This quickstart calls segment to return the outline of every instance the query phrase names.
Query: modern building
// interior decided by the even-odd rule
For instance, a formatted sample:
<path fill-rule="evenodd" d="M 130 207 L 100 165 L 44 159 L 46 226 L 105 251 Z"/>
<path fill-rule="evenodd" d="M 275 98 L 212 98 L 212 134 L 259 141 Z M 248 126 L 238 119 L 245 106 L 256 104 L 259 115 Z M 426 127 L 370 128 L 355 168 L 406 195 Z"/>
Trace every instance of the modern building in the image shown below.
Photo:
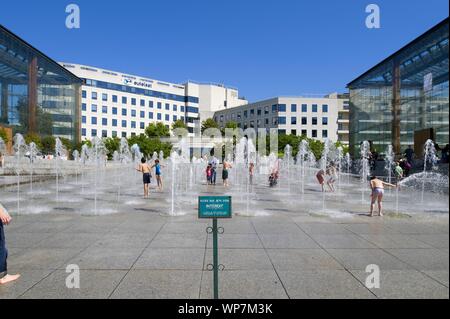
<path fill-rule="evenodd" d="M 13 134 L 20 133 L 35 133 L 43 136 L 50 135 L 67 138 L 74 141 L 78 141 L 80 134 L 80 89 L 82 81 L 72 73 L 4 27 L 0 25 L 0 126 L 12 129 Z"/>
<path fill-rule="evenodd" d="M 409 145 L 414 145 L 415 153 L 420 156 L 425 139 L 431 138 L 441 146 L 449 143 L 449 18 L 443 21 L 396 52 L 348 84 L 350 92 L 350 147 L 352 154 L 357 154 L 361 141 L 371 141 L 374 148 L 381 153 L 392 144 L 397 155 Z"/>
<path fill-rule="evenodd" d="M 285 134 L 302 135 L 311 138 L 321 140 L 328 139 L 332 141 L 338 141 L 340 137 L 344 139 L 343 142 L 347 141 L 346 132 L 348 119 L 345 115 L 348 111 L 348 97 L 336 93 L 321 97 L 277 97 L 270 99 L 215 112 L 214 118 L 221 128 L 225 127 L 228 122 L 236 122 L 240 128 L 244 130 L 248 128 L 261 129 L 278 129 L 279 134 Z"/>
<path fill-rule="evenodd" d="M 90 139 L 95 136 L 102 137 L 128 137 L 144 133 L 147 126 L 151 123 L 163 122 L 169 129 L 176 120 L 183 120 L 187 125 L 191 136 L 198 130 L 194 129 L 215 110 L 228 104 L 235 105 L 239 99 L 237 90 L 218 85 L 189 82 L 182 84 L 176 84 L 89 66 L 67 63 L 60 64 L 83 79 L 81 109 L 81 131 L 82 139 Z"/>

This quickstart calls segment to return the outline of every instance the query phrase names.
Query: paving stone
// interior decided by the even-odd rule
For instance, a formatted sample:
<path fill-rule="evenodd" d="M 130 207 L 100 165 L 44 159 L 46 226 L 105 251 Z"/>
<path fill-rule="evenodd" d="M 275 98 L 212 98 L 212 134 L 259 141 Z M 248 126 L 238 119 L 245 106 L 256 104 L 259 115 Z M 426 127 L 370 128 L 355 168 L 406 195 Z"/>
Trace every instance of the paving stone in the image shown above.
<path fill-rule="evenodd" d="M 331 256 L 324 250 L 320 249 L 267 249 L 267 252 L 276 269 L 279 270 L 300 271 L 304 270 L 335 269 L 343 269 L 343 267 Z"/>
<path fill-rule="evenodd" d="M 195 248 L 154 248 L 152 247 L 145 250 L 136 263 L 133 268 L 135 269 L 176 270 L 202 270 L 205 252 L 204 247 L 203 249 Z"/>

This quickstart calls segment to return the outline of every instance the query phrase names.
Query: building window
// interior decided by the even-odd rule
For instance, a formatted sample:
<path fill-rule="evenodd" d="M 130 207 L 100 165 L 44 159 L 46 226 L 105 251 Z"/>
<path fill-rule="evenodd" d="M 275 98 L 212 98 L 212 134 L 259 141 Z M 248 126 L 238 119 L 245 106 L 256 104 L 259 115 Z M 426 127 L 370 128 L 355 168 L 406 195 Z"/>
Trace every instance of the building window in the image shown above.
<path fill-rule="evenodd" d="M 92 92 L 91 97 L 93 100 L 97 100 L 97 92 Z"/>
<path fill-rule="evenodd" d="M 84 89 L 82 92 L 82 98 L 86 98 L 87 97 L 87 93 Z"/>
<path fill-rule="evenodd" d="M 86 103 L 82 103 L 82 111 L 87 111 L 87 107 Z"/>
<path fill-rule="evenodd" d="M 291 112 L 296 113 L 297 111 L 297 104 L 291 104 Z"/>
<path fill-rule="evenodd" d="M 160 120 L 158 121 L 162 120 L 162 114 L 161 113 L 157 113 L 157 120 Z"/>
<path fill-rule="evenodd" d="M 165 121 L 170 121 L 170 117 L 169 114 L 166 114 L 165 117 Z"/>
<path fill-rule="evenodd" d="M 97 118 L 96 117 L 92 117 L 91 120 L 91 124 L 93 125 L 97 125 Z"/>
<path fill-rule="evenodd" d="M 91 135 L 92 137 L 96 137 L 97 135 L 97 130 L 96 129 L 92 129 L 91 131 Z"/>
<path fill-rule="evenodd" d="M 112 109 L 112 113 L 113 115 L 117 115 L 118 111 L 117 107 L 113 107 Z"/>
<path fill-rule="evenodd" d="M 127 109 L 123 108 L 122 109 L 122 116 L 127 116 Z"/>
<path fill-rule="evenodd" d="M 141 107 L 145 107 L 145 100 L 141 99 L 140 101 L 140 105 Z"/>
<path fill-rule="evenodd" d="M 112 131 L 112 137 L 115 138 L 117 137 L 117 131 Z"/>
<path fill-rule="evenodd" d="M 277 111 L 277 105 L 272 105 L 272 113 L 276 113 Z"/>
<path fill-rule="evenodd" d="M 170 104 L 166 103 L 165 106 L 165 110 L 169 111 L 170 109 Z"/>
<path fill-rule="evenodd" d="M 322 120 L 322 125 L 328 125 L 328 117 L 323 117 Z"/>
<path fill-rule="evenodd" d="M 317 117 L 313 117 L 312 120 L 312 125 L 317 125 L 318 124 L 318 120 Z"/>
<path fill-rule="evenodd" d="M 107 126 L 108 125 L 108 121 L 107 118 L 102 118 L 102 124 L 103 126 Z"/>
<path fill-rule="evenodd" d="M 117 119 L 112 119 L 112 125 L 113 127 L 117 127 Z"/>
<path fill-rule="evenodd" d="M 277 126 L 278 124 L 278 119 L 279 118 L 276 117 L 272 118 L 272 124 L 273 126 Z"/>
<path fill-rule="evenodd" d="M 86 129 L 84 128 L 82 128 L 82 136 L 85 137 L 86 137 Z"/>
<path fill-rule="evenodd" d="M 286 112 L 286 104 L 279 104 L 278 107 L 278 111 L 281 112 Z"/>
<path fill-rule="evenodd" d="M 248 112 L 246 109 L 243 113 L 245 119 L 248 118 Z"/>
<path fill-rule="evenodd" d="M 323 106 L 322 104 L 322 112 L 324 113 L 328 113 L 328 105 L 324 104 Z"/>
<path fill-rule="evenodd" d="M 269 120 L 267 117 L 265 120 L 265 125 L 269 125 Z"/>
<path fill-rule="evenodd" d="M 322 133 L 322 138 L 328 138 L 328 131 L 327 130 L 323 130 Z"/>
<path fill-rule="evenodd" d="M 250 116 L 254 117 L 253 116 L 255 115 L 255 111 L 256 110 L 252 109 L 250 111 Z"/>
<path fill-rule="evenodd" d="M 307 117 L 302 117 L 302 125 L 307 125 Z"/>
<path fill-rule="evenodd" d="M 286 117 L 278 117 L 278 123 L 281 125 L 285 125 L 286 123 Z"/>
<path fill-rule="evenodd" d="M 149 112 L 149 119 L 153 119 L 153 113 L 151 112 Z"/>
<path fill-rule="evenodd" d="M 91 105 L 91 112 L 92 112 L 96 113 L 97 111 L 97 105 L 93 105 L 95 104 Z"/>
<path fill-rule="evenodd" d="M 137 110 L 131 110 L 131 115 L 132 117 L 136 117 L 137 112 L 135 111 Z"/>
<path fill-rule="evenodd" d="M 153 101 L 149 101 L 149 107 L 152 108 L 154 107 L 154 102 Z"/>
<path fill-rule="evenodd" d="M 177 105 L 173 105 L 173 111 L 176 112 L 177 112 L 178 108 Z"/>
<path fill-rule="evenodd" d="M 103 114 L 107 114 L 108 112 L 108 107 L 106 106 L 102 106 L 102 112 Z"/>
<path fill-rule="evenodd" d="M 301 135 L 307 137 L 307 130 L 302 129 L 304 130 L 301 131 Z"/>
<path fill-rule="evenodd" d="M 291 123 L 292 125 L 296 125 L 297 123 L 297 117 L 291 117 Z"/>
<path fill-rule="evenodd" d="M 264 109 L 264 114 L 267 115 L 270 113 L 269 106 L 265 106 Z"/>
<path fill-rule="evenodd" d="M 317 130 L 312 130 L 312 138 L 317 138 Z"/>
<path fill-rule="evenodd" d="M 108 95 L 104 93 L 102 95 L 102 101 L 108 101 Z"/>
<path fill-rule="evenodd" d="M 122 137 L 126 138 L 127 137 L 126 132 L 122 132 Z"/>
<path fill-rule="evenodd" d="M 177 116 L 175 115 L 173 115 L 173 122 L 176 122 L 177 120 Z"/>
<path fill-rule="evenodd" d="M 279 135 L 286 135 L 286 130 L 284 129 L 279 129 L 278 131 Z"/>
<path fill-rule="evenodd" d="M 131 104 L 134 106 L 136 106 L 136 99 L 134 98 L 131 99 Z"/>
<path fill-rule="evenodd" d="M 291 129 L 291 134 L 295 136 L 297 136 L 297 130 L 293 129 L 292 131 Z"/>
<path fill-rule="evenodd" d="M 313 104 L 312 107 L 312 111 L 313 113 L 317 113 L 318 111 L 318 105 L 317 104 Z"/>
<path fill-rule="evenodd" d="M 302 112 L 305 113 L 306 113 L 308 108 L 307 109 L 307 104 L 302 104 Z"/>
<path fill-rule="evenodd" d="M 180 110 L 181 112 L 185 112 L 185 108 L 182 104 L 182 106 L 180 106 Z"/>
<path fill-rule="evenodd" d="M 145 129 L 145 123 L 144 122 L 140 122 L 140 129 L 143 129 L 141 130 Z"/>
<path fill-rule="evenodd" d="M 140 118 L 145 118 L 145 111 L 140 111 Z"/>
<path fill-rule="evenodd" d="M 257 112 L 257 116 L 261 116 L 262 114 L 262 109 L 260 108 L 258 108 Z"/>
<path fill-rule="evenodd" d="M 122 97 L 122 104 L 127 104 L 127 98 L 126 97 Z"/>
<path fill-rule="evenodd" d="M 126 120 L 122 120 L 122 124 L 121 122 L 122 126 L 122 128 L 126 128 L 127 126 L 127 121 Z"/>
<path fill-rule="evenodd" d="M 160 102 L 157 103 L 157 108 L 160 109 L 162 109 L 162 103 Z"/>
<path fill-rule="evenodd" d="M 112 95 L 112 101 L 113 103 L 117 103 L 118 99 L 117 95 Z"/>
<path fill-rule="evenodd" d="M 136 122 L 135 121 L 131 121 L 131 128 L 134 129 L 136 128 Z"/>
<path fill-rule="evenodd" d="M 86 124 L 86 116 L 82 116 L 82 123 L 85 124 Z"/>
<path fill-rule="evenodd" d="M 102 130 L 102 137 L 105 138 L 107 137 L 107 131 L 106 130 Z"/>

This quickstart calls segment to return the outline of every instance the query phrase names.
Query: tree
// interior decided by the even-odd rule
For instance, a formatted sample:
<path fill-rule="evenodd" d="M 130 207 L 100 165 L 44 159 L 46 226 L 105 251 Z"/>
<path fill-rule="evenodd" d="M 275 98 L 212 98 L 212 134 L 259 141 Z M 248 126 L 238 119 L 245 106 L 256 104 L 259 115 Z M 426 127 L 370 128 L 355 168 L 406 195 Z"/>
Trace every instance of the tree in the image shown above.
<path fill-rule="evenodd" d="M 177 136 L 182 136 L 184 137 L 188 135 L 188 128 L 186 124 L 185 124 L 183 120 L 176 120 L 172 125 L 172 130 L 174 135 Z"/>
<path fill-rule="evenodd" d="M 42 147 L 42 153 L 45 154 L 52 154 L 54 153 L 55 145 L 56 142 L 55 137 L 51 136 L 46 136 L 41 139 Z"/>
<path fill-rule="evenodd" d="M 145 133 L 149 138 L 153 138 L 170 137 L 170 129 L 161 122 L 157 122 L 159 123 L 152 123 L 145 129 Z"/>
<path fill-rule="evenodd" d="M 212 128 L 220 129 L 219 128 L 219 124 L 211 118 L 209 118 L 202 122 L 201 132 L 203 133 L 206 130 Z"/>
<path fill-rule="evenodd" d="M 0 137 L 4 142 L 6 145 L 9 141 L 8 134 L 7 136 L 6 130 L 5 130 L 2 128 L 0 128 Z"/>
<path fill-rule="evenodd" d="M 145 134 L 141 134 L 128 138 L 128 144 L 131 145 L 137 144 L 138 145 L 143 156 L 148 157 L 152 156 L 154 152 L 158 153 L 162 150 L 167 157 L 169 155 L 172 149 L 172 143 L 163 142 L 158 138 L 148 138 Z"/>
<path fill-rule="evenodd" d="M 33 142 L 36 144 L 37 148 L 41 150 L 42 149 L 42 145 L 41 138 L 38 134 L 34 133 L 28 133 L 24 138 L 26 143 L 29 144 L 32 142 Z"/>
<path fill-rule="evenodd" d="M 118 137 L 110 138 L 112 137 L 108 137 L 103 140 L 104 142 L 104 144 L 107 150 L 107 155 L 109 160 L 111 160 L 115 151 L 118 151 L 120 146 L 120 140 Z"/>

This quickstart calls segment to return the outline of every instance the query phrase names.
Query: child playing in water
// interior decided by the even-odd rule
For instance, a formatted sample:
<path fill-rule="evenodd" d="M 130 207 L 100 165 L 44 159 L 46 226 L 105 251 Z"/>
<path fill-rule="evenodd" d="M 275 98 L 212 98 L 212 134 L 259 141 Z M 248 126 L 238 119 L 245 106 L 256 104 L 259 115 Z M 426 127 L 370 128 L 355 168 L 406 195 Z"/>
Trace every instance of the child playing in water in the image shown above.
<path fill-rule="evenodd" d="M 156 158 L 155 163 L 152 167 L 152 169 L 155 168 L 155 173 L 158 187 L 161 192 L 163 189 L 163 185 L 162 176 L 161 167 L 165 167 L 162 165 L 161 165 L 159 160 L 157 159 Z"/>
<path fill-rule="evenodd" d="M 327 178 L 327 184 L 330 189 L 331 192 L 335 192 L 335 188 L 334 185 L 337 179 L 337 173 L 336 168 L 332 165 L 331 165 L 327 168 L 326 172 Z"/>
<path fill-rule="evenodd" d="M 326 174 L 324 170 L 322 169 L 317 172 L 316 177 L 318 181 L 321 186 L 322 192 L 326 191 L 325 190 L 324 188 L 325 180 L 325 174 Z"/>
<path fill-rule="evenodd" d="M 144 198 L 148 198 L 149 196 L 149 185 L 151 182 L 151 168 L 147 162 L 145 158 L 142 158 L 138 169 L 136 170 L 143 173 L 144 194 Z"/>
<path fill-rule="evenodd" d="M 206 169 L 207 185 L 211 185 L 212 183 L 212 165 L 210 164 L 209 163 Z"/>
<path fill-rule="evenodd" d="M 223 166 L 223 170 L 222 174 L 223 184 L 224 187 L 228 187 L 229 185 L 228 179 L 229 177 L 229 169 L 232 168 L 232 165 L 229 163 L 225 161 L 224 160 Z"/>
<path fill-rule="evenodd" d="M 378 204 L 378 210 L 379 216 L 383 216 L 382 209 L 382 201 L 384 193 L 384 186 L 396 187 L 396 185 L 384 182 L 376 177 L 377 176 L 372 176 L 370 179 L 370 186 L 372 190 L 371 198 L 370 217 L 374 217 L 373 211 L 375 203 L 376 200 Z"/>
<path fill-rule="evenodd" d="M 249 181 L 250 185 L 253 185 L 253 181 L 255 166 L 254 162 L 250 163 L 249 168 Z"/>
<path fill-rule="evenodd" d="M 8 251 L 6 247 L 5 236 L 3 227 L 11 222 L 11 217 L 0 203 L 0 285 L 6 284 L 14 281 L 18 279 L 21 275 L 7 275 L 7 263 Z"/>

